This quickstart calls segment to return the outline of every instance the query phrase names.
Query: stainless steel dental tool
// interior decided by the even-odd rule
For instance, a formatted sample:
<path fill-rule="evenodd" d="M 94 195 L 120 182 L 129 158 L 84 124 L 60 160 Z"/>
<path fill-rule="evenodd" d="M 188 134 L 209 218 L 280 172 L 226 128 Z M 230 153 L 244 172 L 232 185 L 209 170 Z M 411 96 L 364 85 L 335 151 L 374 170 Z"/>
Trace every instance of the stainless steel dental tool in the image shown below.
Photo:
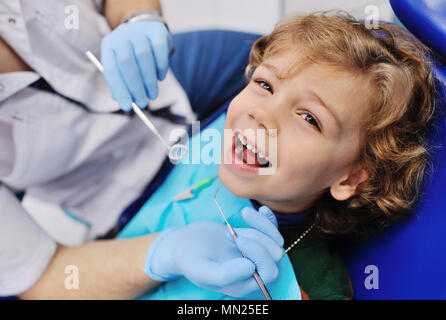
<path fill-rule="evenodd" d="M 216 199 L 216 196 L 220 186 L 218 186 L 215 192 L 213 199 L 217 206 L 220 212 L 223 217 L 232 237 L 234 241 L 237 240 L 238 237 L 234 229 L 230 224 L 226 218 L 219 204 Z M 272 299 L 268 291 L 256 270 L 253 275 L 253 276 L 259 287 L 265 297 L 266 300 L 272 300 Z M 242 253 L 241 253 L 244 258 L 246 258 L 246 256 Z"/>
<path fill-rule="evenodd" d="M 132 106 L 133 110 L 150 130 L 155 134 L 168 150 L 168 155 L 171 160 L 179 160 L 185 157 L 188 153 L 188 149 L 185 145 L 179 144 L 175 144 L 170 146 L 165 139 L 161 136 L 159 132 L 153 124 L 136 104 L 132 101 Z M 99 61 L 93 54 L 93 53 L 87 50 L 86 54 L 89 59 L 97 68 L 102 74 L 104 70 L 102 65 Z"/>

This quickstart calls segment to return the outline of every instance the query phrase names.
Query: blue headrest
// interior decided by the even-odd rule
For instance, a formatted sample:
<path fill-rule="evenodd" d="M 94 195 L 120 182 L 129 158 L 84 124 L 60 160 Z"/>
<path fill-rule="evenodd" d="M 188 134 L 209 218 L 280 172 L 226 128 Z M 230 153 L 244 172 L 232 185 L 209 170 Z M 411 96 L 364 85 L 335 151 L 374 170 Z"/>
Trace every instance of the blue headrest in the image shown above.
<path fill-rule="evenodd" d="M 408 30 L 425 44 L 439 53 L 442 57 L 446 57 L 446 1 L 442 0 L 391 0 L 390 2 L 393 9 L 398 18 Z"/>
<path fill-rule="evenodd" d="M 431 138 L 431 143 L 439 147 L 433 151 L 433 159 L 434 171 L 432 176 L 425 182 L 422 197 L 412 218 L 403 222 L 396 224 L 379 237 L 349 248 L 346 252 L 346 260 L 351 276 L 356 299 L 446 299 L 446 283 L 444 279 L 444 272 L 446 268 L 446 242 L 444 238 L 446 227 L 446 121 L 444 116 L 440 121 L 438 131 Z M 406 28 L 421 41 L 436 52 L 438 60 L 434 61 L 435 66 L 434 70 L 439 90 L 439 98 L 437 104 L 440 116 L 446 109 L 446 92 L 443 85 L 446 81 L 446 68 L 444 63 L 446 56 L 446 0 L 391 0 L 390 2 L 396 15 Z"/>

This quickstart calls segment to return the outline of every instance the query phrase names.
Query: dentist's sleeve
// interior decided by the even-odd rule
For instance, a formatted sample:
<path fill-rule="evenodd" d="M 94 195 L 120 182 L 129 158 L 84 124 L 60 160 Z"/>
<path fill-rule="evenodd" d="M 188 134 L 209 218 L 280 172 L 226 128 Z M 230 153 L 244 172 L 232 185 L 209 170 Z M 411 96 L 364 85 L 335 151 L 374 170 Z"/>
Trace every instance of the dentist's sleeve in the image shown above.
<path fill-rule="evenodd" d="M 0 296 L 8 296 L 20 294 L 30 288 L 41 276 L 44 272 L 56 251 L 57 245 L 32 219 L 22 207 L 20 203 L 16 198 L 12 191 L 0 183 Z"/>

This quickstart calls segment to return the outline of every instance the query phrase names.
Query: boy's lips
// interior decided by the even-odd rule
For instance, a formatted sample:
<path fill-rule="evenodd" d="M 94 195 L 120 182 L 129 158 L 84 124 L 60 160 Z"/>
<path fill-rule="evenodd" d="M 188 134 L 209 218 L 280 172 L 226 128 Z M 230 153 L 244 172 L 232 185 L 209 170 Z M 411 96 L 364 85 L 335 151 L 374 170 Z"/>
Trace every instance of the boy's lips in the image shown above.
<path fill-rule="evenodd" d="M 241 134 L 241 130 L 237 129 L 232 131 L 231 140 L 231 147 L 227 153 L 228 157 L 226 158 L 232 165 L 238 169 L 254 168 L 256 170 L 261 169 L 263 170 L 272 167 L 272 163 L 265 156 L 262 150 L 257 150 L 259 144 L 250 143 L 251 139 Z M 257 141 L 266 141 L 261 137 L 257 137 Z M 253 131 L 249 132 L 247 129 L 248 134 Z"/>
<path fill-rule="evenodd" d="M 239 172 L 244 173 L 249 175 L 254 174 L 258 175 L 260 167 L 256 166 L 257 165 L 247 163 L 240 159 L 240 155 L 237 155 L 236 147 L 237 143 L 236 142 L 238 138 L 237 139 L 234 135 L 232 138 L 231 148 L 228 150 L 227 155 L 230 160 L 229 164 Z M 252 159 L 251 162 L 249 163 L 252 163 Z M 247 151 L 246 149 L 245 152 Z"/>
<path fill-rule="evenodd" d="M 248 176 L 257 175 L 272 175 L 276 173 L 277 167 L 267 160 L 264 162 L 260 162 L 259 159 L 255 159 L 257 155 L 248 150 L 246 147 L 241 145 L 239 138 L 236 137 L 234 133 L 229 136 L 225 136 L 230 139 L 230 143 L 228 147 L 224 153 L 224 163 L 235 170 L 239 174 Z M 241 146 L 243 149 L 242 151 Z"/>

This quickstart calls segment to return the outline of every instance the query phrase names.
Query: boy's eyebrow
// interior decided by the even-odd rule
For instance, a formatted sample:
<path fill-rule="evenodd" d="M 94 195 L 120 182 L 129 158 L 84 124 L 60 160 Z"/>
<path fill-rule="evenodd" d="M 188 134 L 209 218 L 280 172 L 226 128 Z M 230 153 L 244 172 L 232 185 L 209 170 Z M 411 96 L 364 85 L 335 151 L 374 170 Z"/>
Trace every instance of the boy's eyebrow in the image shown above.
<path fill-rule="evenodd" d="M 279 70 L 273 65 L 266 62 L 262 62 L 260 66 L 263 66 L 267 68 L 271 71 L 273 72 L 277 79 L 282 79 L 283 77 L 281 75 Z"/>
<path fill-rule="evenodd" d="M 334 110 L 330 104 L 326 104 L 318 94 L 317 96 L 317 93 L 310 89 L 309 92 L 327 111 L 331 114 L 337 123 L 338 126 L 341 127 L 341 122 L 340 122 L 338 117 Z"/>

